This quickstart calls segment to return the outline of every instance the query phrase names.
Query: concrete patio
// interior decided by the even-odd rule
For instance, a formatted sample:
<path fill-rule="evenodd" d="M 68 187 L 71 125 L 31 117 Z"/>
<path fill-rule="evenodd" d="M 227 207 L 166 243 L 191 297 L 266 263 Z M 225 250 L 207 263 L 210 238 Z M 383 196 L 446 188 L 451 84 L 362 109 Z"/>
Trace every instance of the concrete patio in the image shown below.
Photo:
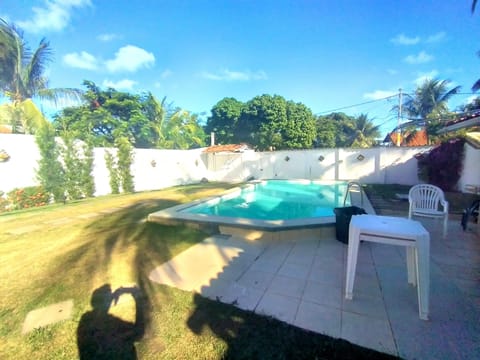
<path fill-rule="evenodd" d="M 326 239 L 267 241 L 249 241 L 239 237 L 220 235 L 211 237 L 191 248 L 154 270 L 149 276 L 152 281 L 199 293 L 206 297 L 234 305 L 240 308 L 271 316 L 299 327 L 346 340 L 356 344 L 408 359 L 480 359 L 480 238 L 474 230 L 462 231 L 458 219 L 451 219 L 447 239 L 442 239 L 440 222 L 421 220 L 431 235 L 430 280 L 430 321 L 419 320 L 416 289 L 407 284 L 405 248 L 388 245 L 368 243 L 361 243 L 354 288 L 354 300 L 346 300 L 344 294 L 347 246 L 337 241 L 333 235 Z"/>

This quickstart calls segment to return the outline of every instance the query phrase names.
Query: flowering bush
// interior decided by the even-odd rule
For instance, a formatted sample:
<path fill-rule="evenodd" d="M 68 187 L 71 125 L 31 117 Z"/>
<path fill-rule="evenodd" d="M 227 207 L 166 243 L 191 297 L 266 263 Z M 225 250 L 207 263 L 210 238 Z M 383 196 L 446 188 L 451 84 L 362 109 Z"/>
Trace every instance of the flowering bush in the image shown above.
<path fill-rule="evenodd" d="M 3 212 L 7 211 L 9 207 L 9 203 L 10 203 L 6 197 L 4 192 L 2 191 L 0 191 L 0 213 Z"/>
<path fill-rule="evenodd" d="M 463 139 L 452 139 L 444 142 L 427 153 L 418 154 L 416 157 L 418 161 L 418 175 L 421 180 L 430 183 L 439 187 L 445 191 L 450 191 L 454 190 L 457 183 L 460 178 L 463 165 L 464 146 L 465 140 Z"/>
<path fill-rule="evenodd" d="M 8 197 L 12 205 L 13 210 L 30 208 L 35 207 L 43 206 L 48 204 L 50 199 L 50 195 L 46 192 L 42 186 L 30 186 L 32 187 L 18 188 L 13 190 L 8 193 Z"/>

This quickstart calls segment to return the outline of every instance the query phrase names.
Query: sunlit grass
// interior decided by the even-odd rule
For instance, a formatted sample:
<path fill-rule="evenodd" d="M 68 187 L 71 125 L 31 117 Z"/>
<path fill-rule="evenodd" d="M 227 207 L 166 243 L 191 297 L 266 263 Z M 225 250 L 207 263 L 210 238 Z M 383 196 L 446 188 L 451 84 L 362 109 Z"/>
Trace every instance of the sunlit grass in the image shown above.
<path fill-rule="evenodd" d="M 0 215 L 0 334 L 1 338 L 0 359 L 78 359 L 77 332 L 82 316 L 92 310 L 90 302 L 93 291 L 108 283 L 113 288 L 138 286 L 142 295 L 145 332 L 136 344 L 138 358 L 145 359 L 285 358 L 299 357 L 312 358 L 319 354 L 331 358 L 381 356 L 376 353 L 346 343 L 303 331 L 277 321 L 239 310 L 231 306 L 207 300 L 195 294 L 152 283 L 147 278 L 152 269 L 205 238 L 207 234 L 182 226 L 164 226 L 143 221 L 149 213 L 198 198 L 218 193 L 232 186 L 224 184 L 202 184 L 168 189 L 160 191 L 97 198 L 64 205 L 57 205 L 9 214 Z M 22 334 L 22 328 L 28 312 L 69 300 L 73 301 L 73 311 L 68 319 Z M 130 295 L 122 295 L 117 305 L 110 307 L 110 313 L 127 322 L 133 322 L 135 318 L 135 302 Z"/>

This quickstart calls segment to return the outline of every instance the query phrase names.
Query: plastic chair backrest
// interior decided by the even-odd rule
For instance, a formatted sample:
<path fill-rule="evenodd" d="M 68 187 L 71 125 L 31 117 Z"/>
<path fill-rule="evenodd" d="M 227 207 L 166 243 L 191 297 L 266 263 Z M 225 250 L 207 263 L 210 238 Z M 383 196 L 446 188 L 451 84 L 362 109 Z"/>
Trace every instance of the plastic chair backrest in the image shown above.
<path fill-rule="evenodd" d="M 425 209 L 438 210 L 439 203 L 445 201 L 443 191 L 438 187 L 434 185 L 428 184 L 420 184 L 412 187 L 409 192 L 409 201 L 413 208 L 414 209 Z"/>

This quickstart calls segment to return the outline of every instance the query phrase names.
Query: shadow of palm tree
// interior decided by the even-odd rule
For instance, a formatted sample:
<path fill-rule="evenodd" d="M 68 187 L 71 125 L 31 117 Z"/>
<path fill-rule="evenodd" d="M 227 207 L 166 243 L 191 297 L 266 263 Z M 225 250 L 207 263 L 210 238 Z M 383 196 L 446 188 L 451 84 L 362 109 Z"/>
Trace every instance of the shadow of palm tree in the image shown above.
<path fill-rule="evenodd" d="M 142 295 L 141 302 L 137 302 L 142 318 L 142 328 L 148 333 L 151 322 L 152 310 L 159 305 L 158 291 L 163 291 L 163 287 L 155 287 L 148 279 L 148 275 L 153 268 L 168 260 L 176 253 L 203 239 L 206 235 L 199 231 L 194 231 L 184 226 L 169 226 L 146 222 L 146 218 L 149 213 L 180 204 L 176 200 L 150 199 L 140 201 L 124 208 L 98 216 L 77 232 L 72 232 L 75 240 L 71 242 L 72 248 L 59 253 L 50 266 L 47 276 L 39 279 L 36 293 L 29 302 L 27 308 L 36 308 L 40 302 L 48 303 L 60 293 L 62 297 L 70 297 L 75 299 L 76 306 L 82 308 L 88 304 L 85 294 L 89 294 L 96 281 L 111 282 L 109 272 L 118 260 L 115 255 L 129 253 L 129 263 L 117 265 L 130 267 L 131 277 L 129 284 L 134 283 Z M 94 309 L 83 314 L 88 317 L 84 322 L 97 325 L 110 321 L 110 327 L 121 332 L 127 328 L 131 328 L 132 324 L 117 322 Z M 118 337 L 114 330 L 109 330 L 112 343 L 118 344 Z M 106 302 L 108 302 L 108 291 L 104 291 Z M 136 334 L 133 338 L 138 339 L 140 335 Z"/>
<path fill-rule="evenodd" d="M 195 309 L 187 320 L 188 327 L 196 334 L 201 334 L 206 327 L 226 343 L 228 347 L 223 358 L 228 359 L 351 359 L 397 359 L 396 357 L 358 346 L 341 339 L 337 339 L 302 329 L 270 317 L 261 316 L 251 312 L 242 310 L 230 305 L 207 299 L 195 293 L 194 298 Z"/>

